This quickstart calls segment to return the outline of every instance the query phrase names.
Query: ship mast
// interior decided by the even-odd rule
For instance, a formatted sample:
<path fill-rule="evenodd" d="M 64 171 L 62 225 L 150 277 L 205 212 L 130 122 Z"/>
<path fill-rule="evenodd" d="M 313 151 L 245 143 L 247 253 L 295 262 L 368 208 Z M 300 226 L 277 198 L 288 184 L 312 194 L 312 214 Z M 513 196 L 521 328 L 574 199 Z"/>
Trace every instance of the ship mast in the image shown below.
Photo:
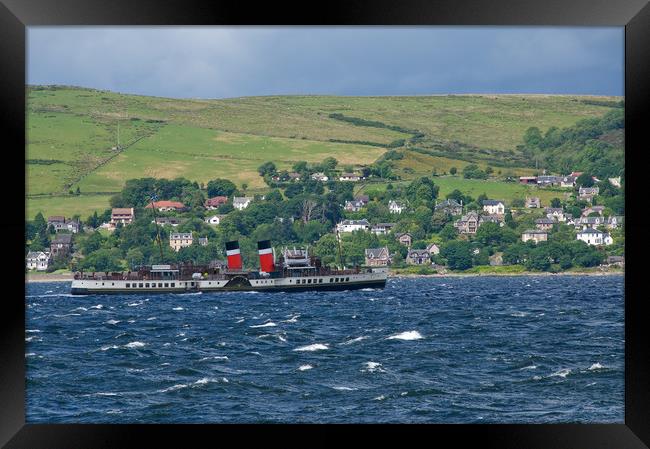
<path fill-rule="evenodd" d="M 164 259 L 161 239 L 160 236 L 160 231 L 155 212 L 155 201 L 158 197 L 156 195 L 152 193 L 150 197 L 151 201 L 152 210 L 154 218 L 154 222 L 156 226 L 157 234 L 157 239 L 159 247 L 161 260 L 161 263 L 164 262 Z"/>
<path fill-rule="evenodd" d="M 341 250 L 341 240 L 338 228 L 336 230 L 337 243 L 338 251 L 339 265 L 340 269 L 343 269 L 342 255 Z"/>

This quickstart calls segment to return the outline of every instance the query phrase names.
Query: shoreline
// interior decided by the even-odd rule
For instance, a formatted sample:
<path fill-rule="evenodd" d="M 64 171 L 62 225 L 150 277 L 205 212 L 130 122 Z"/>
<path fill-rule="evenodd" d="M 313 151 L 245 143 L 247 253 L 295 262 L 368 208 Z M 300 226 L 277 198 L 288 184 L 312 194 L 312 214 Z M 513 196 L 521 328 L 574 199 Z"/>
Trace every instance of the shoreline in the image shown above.
<path fill-rule="evenodd" d="M 389 273 L 388 278 L 436 278 L 459 277 L 485 277 L 496 276 L 500 277 L 519 276 L 601 276 L 624 275 L 624 271 L 607 271 L 603 272 L 561 272 L 557 273 L 539 272 L 494 273 L 448 273 L 442 274 L 438 273 L 432 274 Z M 74 279 L 72 275 L 45 275 L 47 274 L 31 275 L 27 274 L 25 278 L 25 283 L 41 283 L 64 282 L 70 282 Z"/>

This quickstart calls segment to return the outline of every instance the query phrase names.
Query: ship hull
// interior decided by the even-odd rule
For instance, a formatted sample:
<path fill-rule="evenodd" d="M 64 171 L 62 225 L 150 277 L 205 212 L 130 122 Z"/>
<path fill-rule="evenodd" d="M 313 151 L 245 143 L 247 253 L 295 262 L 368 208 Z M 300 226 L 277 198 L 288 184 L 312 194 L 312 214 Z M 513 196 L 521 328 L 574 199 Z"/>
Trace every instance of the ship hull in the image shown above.
<path fill-rule="evenodd" d="M 253 291 L 269 293 L 278 292 L 340 291 L 368 288 L 376 288 L 380 289 L 385 287 L 387 276 L 385 272 L 371 273 L 304 277 L 250 279 L 244 276 L 238 276 L 225 280 L 205 280 L 169 281 L 165 282 L 113 280 L 73 280 L 71 288 L 71 295 L 154 294 L 173 293 L 178 294 L 204 292 L 216 293 L 221 292 L 244 292 Z"/>

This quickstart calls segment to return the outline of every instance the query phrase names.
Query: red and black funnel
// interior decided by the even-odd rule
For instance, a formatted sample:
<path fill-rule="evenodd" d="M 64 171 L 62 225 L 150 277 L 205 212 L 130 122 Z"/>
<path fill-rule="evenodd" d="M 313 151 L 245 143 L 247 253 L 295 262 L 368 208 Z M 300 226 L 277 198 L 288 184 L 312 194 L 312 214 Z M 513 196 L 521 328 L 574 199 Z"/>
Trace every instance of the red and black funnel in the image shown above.
<path fill-rule="evenodd" d="M 231 241 L 226 243 L 226 250 L 228 269 L 235 270 L 242 270 L 242 260 L 238 241 Z"/>
<path fill-rule="evenodd" d="M 260 271 L 269 273 L 275 271 L 274 258 L 270 240 L 258 241 L 258 251 L 260 263 Z"/>

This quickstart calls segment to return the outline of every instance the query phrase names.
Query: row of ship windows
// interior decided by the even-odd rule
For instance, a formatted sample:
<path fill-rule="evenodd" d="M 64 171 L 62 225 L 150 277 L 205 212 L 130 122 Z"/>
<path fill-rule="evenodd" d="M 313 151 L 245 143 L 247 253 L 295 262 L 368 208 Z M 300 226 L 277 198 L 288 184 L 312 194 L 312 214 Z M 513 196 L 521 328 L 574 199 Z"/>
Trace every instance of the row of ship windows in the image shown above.
<path fill-rule="evenodd" d="M 143 283 L 135 284 L 137 283 L 129 284 L 131 283 L 126 283 L 126 288 L 156 288 L 156 284 L 157 283 Z M 171 282 L 173 283 L 158 283 L 157 286 L 158 288 L 162 288 L 175 287 L 175 282 Z M 191 283 L 192 287 L 195 283 Z"/>
<path fill-rule="evenodd" d="M 337 282 L 345 282 L 349 281 L 349 277 L 345 278 L 330 278 L 329 281 L 330 283 Z M 312 279 L 299 279 L 295 282 L 298 284 L 310 284 L 312 283 Z M 323 283 L 323 279 L 321 278 L 319 279 L 313 279 L 313 283 Z M 289 281 L 292 282 L 292 280 Z"/>

